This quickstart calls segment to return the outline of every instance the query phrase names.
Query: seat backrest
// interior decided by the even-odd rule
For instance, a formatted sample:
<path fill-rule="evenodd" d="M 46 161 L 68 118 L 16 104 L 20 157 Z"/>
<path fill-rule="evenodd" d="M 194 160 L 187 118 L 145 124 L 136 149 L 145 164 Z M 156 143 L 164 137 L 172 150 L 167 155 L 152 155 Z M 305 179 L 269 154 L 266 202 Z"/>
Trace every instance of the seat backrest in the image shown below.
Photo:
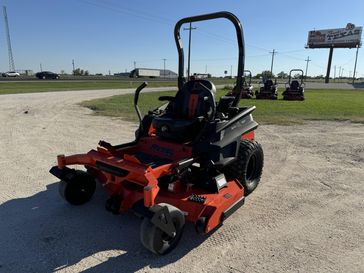
<path fill-rule="evenodd" d="M 174 103 L 173 110 L 174 114 L 179 118 L 188 119 L 193 119 L 202 116 L 210 120 L 214 119 L 214 114 L 216 110 L 215 97 L 216 89 L 213 83 L 208 80 L 193 80 L 186 83 L 181 90 L 177 92 Z"/>
<path fill-rule="evenodd" d="M 294 80 L 291 82 L 290 89 L 297 90 L 298 90 L 300 85 L 298 81 L 296 80 Z"/>
<path fill-rule="evenodd" d="M 264 84 L 265 89 L 270 89 L 273 85 L 273 81 L 271 80 L 266 80 Z"/>

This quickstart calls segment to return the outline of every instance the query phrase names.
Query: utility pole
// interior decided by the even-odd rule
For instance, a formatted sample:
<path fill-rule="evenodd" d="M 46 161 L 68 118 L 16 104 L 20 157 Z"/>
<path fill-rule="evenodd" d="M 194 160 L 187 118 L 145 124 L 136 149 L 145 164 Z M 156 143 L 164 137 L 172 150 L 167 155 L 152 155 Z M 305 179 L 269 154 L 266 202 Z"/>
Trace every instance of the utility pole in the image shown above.
<path fill-rule="evenodd" d="M 192 30 L 198 29 L 196 27 L 192 27 L 192 22 L 190 22 L 188 28 L 184 28 L 184 30 L 189 30 L 189 40 L 188 57 L 188 70 L 187 75 L 188 73 L 187 77 L 188 81 L 190 78 L 190 62 L 191 46 L 191 38 Z"/>
<path fill-rule="evenodd" d="M 7 39 L 8 50 L 9 66 L 9 70 L 11 71 L 15 71 L 15 67 L 13 55 L 12 50 L 10 35 L 9 25 L 8 22 L 8 18 L 7 13 L 6 6 L 3 6 L 3 11 L 5 23 Z"/>
<path fill-rule="evenodd" d="M 40 63 L 40 71 L 42 72 L 43 71 L 42 67 L 42 63 Z"/>
<path fill-rule="evenodd" d="M 269 53 L 272 54 L 271 66 L 271 70 L 270 71 L 272 76 L 273 74 L 273 67 L 274 59 L 274 55 L 278 53 L 277 50 L 276 52 L 274 48 L 272 52 Z"/>
<path fill-rule="evenodd" d="M 73 58 L 72 61 L 73 73 L 72 73 L 74 76 L 75 72 L 75 63 Z"/>
<path fill-rule="evenodd" d="M 339 81 L 341 77 L 340 73 L 341 75 L 341 66 L 339 66 Z"/>
<path fill-rule="evenodd" d="M 136 61 L 133 62 L 134 65 L 134 69 L 136 69 Z"/>
<path fill-rule="evenodd" d="M 163 77 L 166 78 L 166 60 L 168 59 L 164 58 L 162 59 L 164 63 L 164 67 L 163 65 L 164 68 Z"/>
<path fill-rule="evenodd" d="M 358 55 L 359 45 L 357 45 L 356 55 L 354 67 L 354 70 L 352 82 L 354 85 L 356 72 L 357 61 Z"/>
<path fill-rule="evenodd" d="M 309 55 L 306 60 L 305 59 L 306 63 L 305 78 L 307 79 L 308 65 L 311 60 L 309 59 Z"/>

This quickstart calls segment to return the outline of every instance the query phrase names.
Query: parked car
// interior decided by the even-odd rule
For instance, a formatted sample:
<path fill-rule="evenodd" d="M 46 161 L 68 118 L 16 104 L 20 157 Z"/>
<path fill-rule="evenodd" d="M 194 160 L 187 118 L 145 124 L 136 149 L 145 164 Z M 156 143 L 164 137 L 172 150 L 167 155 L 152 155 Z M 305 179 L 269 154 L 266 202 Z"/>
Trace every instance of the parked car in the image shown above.
<path fill-rule="evenodd" d="M 39 72 L 34 75 L 39 79 L 59 79 L 60 77 L 60 75 L 56 73 L 48 71 L 41 71 L 43 72 Z"/>
<path fill-rule="evenodd" d="M 10 71 L 2 73 L 2 77 L 17 77 L 21 75 L 17 72 L 13 71 Z"/>

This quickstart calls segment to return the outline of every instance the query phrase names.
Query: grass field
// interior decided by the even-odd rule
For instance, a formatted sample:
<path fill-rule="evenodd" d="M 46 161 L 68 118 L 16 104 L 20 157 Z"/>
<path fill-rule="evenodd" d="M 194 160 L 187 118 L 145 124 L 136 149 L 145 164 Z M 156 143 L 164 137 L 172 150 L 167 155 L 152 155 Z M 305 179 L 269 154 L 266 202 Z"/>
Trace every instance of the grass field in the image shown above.
<path fill-rule="evenodd" d="M 127 79 L 123 78 L 119 80 L 90 80 L 78 81 L 74 80 L 62 81 L 64 80 L 56 81 L 58 80 L 50 81 L 37 81 L 39 80 L 30 81 L 4 82 L 0 82 L 0 94 L 32 93 L 37 92 L 65 91 L 74 90 L 87 90 L 110 89 L 136 88 L 145 80 Z M 149 82 L 148 87 L 154 87 L 177 86 L 176 80 L 168 81 L 159 81 L 154 79 L 151 80 L 145 79 Z M 229 84 L 234 81 L 230 79 L 216 79 L 213 81 L 217 84 Z"/>
<path fill-rule="evenodd" d="M 259 122 L 265 124 L 301 124 L 308 120 L 340 120 L 338 121 L 348 120 L 355 122 L 364 123 L 364 91 L 350 90 L 309 90 L 305 92 L 305 101 L 287 101 L 279 100 L 275 101 L 265 100 L 241 100 L 240 105 L 256 105 L 257 109 L 253 114 L 255 119 Z M 133 94 L 128 94 L 124 95 L 119 95 L 111 97 L 83 102 L 81 105 L 94 110 L 96 114 L 118 117 L 121 117 L 126 120 L 133 121 L 137 120 L 133 105 Z M 174 95 L 176 92 L 155 92 L 151 93 L 141 93 L 139 103 L 142 113 L 146 113 L 148 109 L 153 109 L 162 103 L 158 101 L 158 97 L 162 95 Z M 219 90 L 217 95 L 220 96 L 227 92 L 223 90 Z"/>

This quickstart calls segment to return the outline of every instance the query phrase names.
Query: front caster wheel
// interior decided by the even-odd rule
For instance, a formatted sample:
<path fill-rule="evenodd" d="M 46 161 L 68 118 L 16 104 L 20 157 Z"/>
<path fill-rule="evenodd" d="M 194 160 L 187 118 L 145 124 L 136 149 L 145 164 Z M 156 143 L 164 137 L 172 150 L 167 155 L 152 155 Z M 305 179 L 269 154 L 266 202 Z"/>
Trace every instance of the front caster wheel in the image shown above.
<path fill-rule="evenodd" d="M 81 205 L 89 201 L 92 197 L 95 191 L 96 187 L 96 182 L 94 178 L 85 172 L 77 170 L 69 181 L 60 180 L 59 185 L 59 192 L 62 198 L 64 199 L 69 203 L 73 205 Z"/>
<path fill-rule="evenodd" d="M 177 245 L 181 238 L 183 232 L 183 228 L 185 223 L 185 219 L 184 215 L 181 210 L 171 205 L 163 203 L 161 203 L 151 208 L 151 211 L 155 214 L 160 213 L 163 219 L 159 219 L 164 222 L 164 224 L 168 225 L 168 218 L 172 223 L 175 230 L 172 235 L 169 235 L 159 227 L 150 219 L 144 218 L 141 225 L 140 234 L 141 242 L 147 249 L 156 254 L 163 255 L 168 253 L 174 249 Z M 162 211 L 166 208 L 168 209 L 169 216 L 164 215 Z"/>

